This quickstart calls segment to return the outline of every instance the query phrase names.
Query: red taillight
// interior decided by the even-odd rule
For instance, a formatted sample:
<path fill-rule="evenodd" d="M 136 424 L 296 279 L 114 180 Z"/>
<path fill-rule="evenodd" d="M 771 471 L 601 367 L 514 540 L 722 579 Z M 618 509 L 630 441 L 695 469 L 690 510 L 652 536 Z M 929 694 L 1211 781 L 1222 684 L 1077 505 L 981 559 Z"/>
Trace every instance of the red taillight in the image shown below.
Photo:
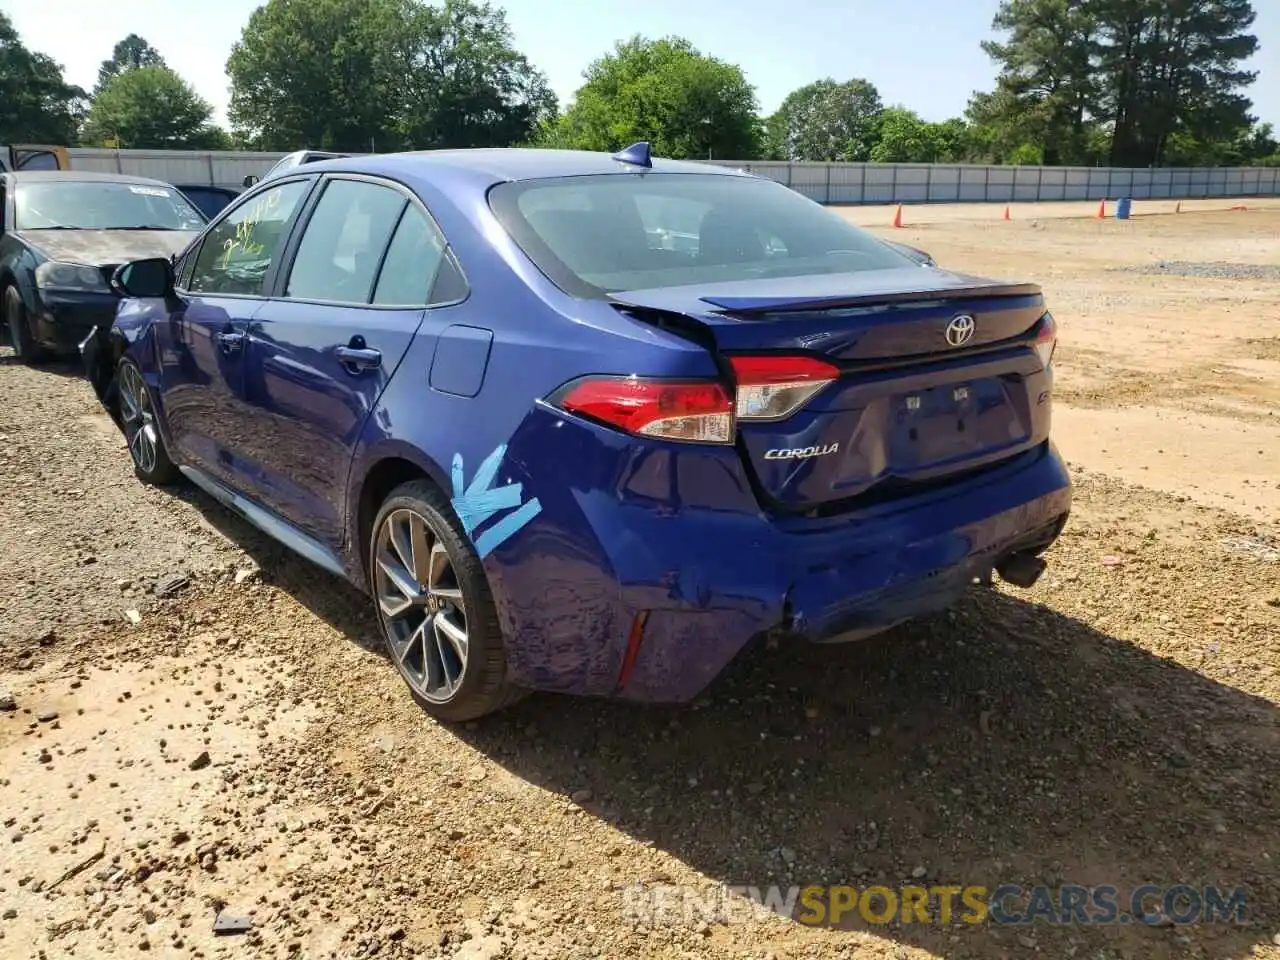
<path fill-rule="evenodd" d="M 736 380 L 735 412 L 738 419 L 761 421 L 778 420 L 790 415 L 828 384 L 839 377 L 838 368 L 828 362 L 805 356 L 736 356 L 730 361 Z"/>
<path fill-rule="evenodd" d="M 713 443 L 732 443 L 734 435 L 733 403 L 723 385 L 713 381 L 673 383 L 632 377 L 599 377 L 585 379 L 569 386 L 558 399 L 557 405 L 564 409 L 635 434 L 674 440 Z"/>
<path fill-rule="evenodd" d="M 1056 323 L 1051 314 L 1047 313 L 1041 319 L 1038 333 L 1034 344 L 1034 348 L 1045 369 L 1049 367 L 1056 349 L 1057 334 Z"/>

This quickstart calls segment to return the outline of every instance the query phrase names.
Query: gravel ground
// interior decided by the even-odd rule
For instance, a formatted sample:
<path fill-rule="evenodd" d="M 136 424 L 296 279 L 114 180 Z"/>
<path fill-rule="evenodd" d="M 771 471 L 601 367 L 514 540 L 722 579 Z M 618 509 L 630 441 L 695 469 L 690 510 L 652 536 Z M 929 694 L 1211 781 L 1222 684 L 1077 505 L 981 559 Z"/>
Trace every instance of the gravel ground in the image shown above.
<path fill-rule="evenodd" d="M 1220 279 L 1255 279 L 1280 281 L 1280 266 L 1260 264 L 1221 263 L 1210 263 L 1160 260 L 1152 264 L 1116 268 L 1122 270 L 1160 276 L 1198 277 Z"/>
<path fill-rule="evenodd" d="M 125 449 L 84 383 L 63 371 L 22 369 L 0 354 L 0 476 L 7 493 L 0 553 L 0 957 L 187 957 L 728 958 L 1279 957 L 1280 899 L 1280 526 L 1251 502 L 1220 510 L 1194 489 L 1128 482 L 1101 468 L 1100 440 L 1072 455 L 1076 512 L 1035 589 L 979 591 L 952 612 L 852 647 L 761 649 L 688 708 L 647 708 L 539 695 L 481 724 L 441 727 L 416 709 L 377 647 L 374 623 L 356 592 L 269 542 L 200 494 L 148 491 L 134 481 Z M 1248 923 L 1180 927 L 921 924 L 814 929 L 783 918 L 652 927 L 625 915 L 628 891 L 685 885 L 828 883 L 1209 885 L 1247 887 Z M 1138 325 L 1149 309 L 1176 316 L 1184 297 L 1225 295 L 1201 282 L 1199 293 L 1150 286 L 1150 278 L 1111 274 L 1069 221 L 986 236 L 931 234 L 948 263 L 1046 269 L 1068 338 L 1059 375 L 1067 427 L 1088 389 L 1122 414 L 1133 408 L 1132 374 L 1095 362 L 1116 345 L 1090 328 L 1090 297 L 1105 289 L 1111 315 Z M 1193 351 L 1183 380 L 1163 374 L 1142 401 L 1174 404 L 1198 383 Z M 1269 393 L 1241 401 L 1238 424 L 1274 409 Z M 1193 449 L 1168 484 L 1216 466 Z M 215 936 L 217 916 L 251 920 L 248 933 Z M 1203 224 L 1204 239 L 1232 238 L 1230 220 Z M 1154 217 L 1138 227 L 1156 241 L 1171 220 Z"/>

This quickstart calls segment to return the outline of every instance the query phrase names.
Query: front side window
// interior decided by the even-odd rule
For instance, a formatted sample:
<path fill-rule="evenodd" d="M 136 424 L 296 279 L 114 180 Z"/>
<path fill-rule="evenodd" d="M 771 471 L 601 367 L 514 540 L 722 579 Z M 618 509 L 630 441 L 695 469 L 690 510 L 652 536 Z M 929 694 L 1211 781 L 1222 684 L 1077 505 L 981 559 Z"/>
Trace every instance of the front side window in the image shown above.
<path fill-rule="evenodd" d="M 384 251 L 408 202 L 404 194 L 390 187 L 362 181 L 333 180 L 328 183 L 307 224 L 293 262 L 285 292 L 285 297 L 332 302 L 368 304 Z"/>
<path fill-rule="evenodd" d="M 42 180 L 27 182 L 18 179 L 15 192 L 15 230 L 56 229 L 77 230 L 201 230 L 207 221 L 182 194 L 173 188 L 153 184 L 104 181 L 86 181 Z"/>
<path fill-rule="evenodd" d="M 237 207 L 207 233 L 197 256 L 188 289 L 192 292 L 209 294 L 262 295 L 267 274 L 281 251 L 288 225 L 310 187 L 310 181 L 300 180 L 273 186 Z"/>
<path fill-rule="evenodd" d="M 911 262 L 828 209 L 771 180 L 715 174 L 652 174 L 601 175 L 516 181 L 497 185 L 488 194 L 493 212 L 518 245 L 553 282 L 574 296 L 601 297 L 615 291 L 900 268 Z"/>

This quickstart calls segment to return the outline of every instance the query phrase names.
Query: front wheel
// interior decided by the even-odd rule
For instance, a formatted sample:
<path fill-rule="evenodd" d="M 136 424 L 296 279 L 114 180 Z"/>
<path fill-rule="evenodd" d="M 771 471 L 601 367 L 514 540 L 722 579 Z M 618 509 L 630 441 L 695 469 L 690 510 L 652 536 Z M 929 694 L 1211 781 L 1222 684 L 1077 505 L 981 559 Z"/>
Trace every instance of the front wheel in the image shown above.
<path fill-rule="evenodd" d="M 46 359 L 47 353 L 35 342 L 29 325 L 27 312 L 17 287 L 10 286 L 5 290 L 4 297 L 5 317 L 9 341 L 17 359 L 24 364 L 36 364 Z"/>
<path fill-rule="evenodd" d="M 138 366 L 127 358 L 120 361 L 117 374 L 118 397 L 120 420 L 137 476 L 142 482 L 151 485 L 169 485 L 180 479 L 180 473 L 169 457 L 155 420 L 154 409 L 149 389 Z"/>
<path fill-rule="evenodd" d="M 369 556 L 371 586 L 387 651 L 417 702 L 438 719 L 455 722 L 471 720 L 497 710 L 519 698 L 522 693 L 507 680 L 505 652 L 494 602 L 479 558 L 439 490 L 423 479 L 399 485 L 384 503 L 373 523 Z"/>

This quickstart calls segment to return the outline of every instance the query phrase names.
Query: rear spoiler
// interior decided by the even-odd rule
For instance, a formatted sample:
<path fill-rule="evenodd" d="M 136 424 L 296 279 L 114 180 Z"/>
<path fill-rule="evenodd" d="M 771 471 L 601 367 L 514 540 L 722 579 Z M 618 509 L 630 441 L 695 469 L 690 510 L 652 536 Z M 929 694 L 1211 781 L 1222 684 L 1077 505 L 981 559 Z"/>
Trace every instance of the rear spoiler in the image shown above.
<path fill-rule="evenodd" d="M 986 284 L 914 291 L 862 294 L 850 294 L 821 297 L 788 297 L 780 296 L 740 297 L 711 295 L 698 298 L 719 311 L 736 314 L 756 314 L 834 309 L 974 298 L 1006 298 L 1042 296 L 1042 287 L 1033 283 L 1005 284 Z"/>

